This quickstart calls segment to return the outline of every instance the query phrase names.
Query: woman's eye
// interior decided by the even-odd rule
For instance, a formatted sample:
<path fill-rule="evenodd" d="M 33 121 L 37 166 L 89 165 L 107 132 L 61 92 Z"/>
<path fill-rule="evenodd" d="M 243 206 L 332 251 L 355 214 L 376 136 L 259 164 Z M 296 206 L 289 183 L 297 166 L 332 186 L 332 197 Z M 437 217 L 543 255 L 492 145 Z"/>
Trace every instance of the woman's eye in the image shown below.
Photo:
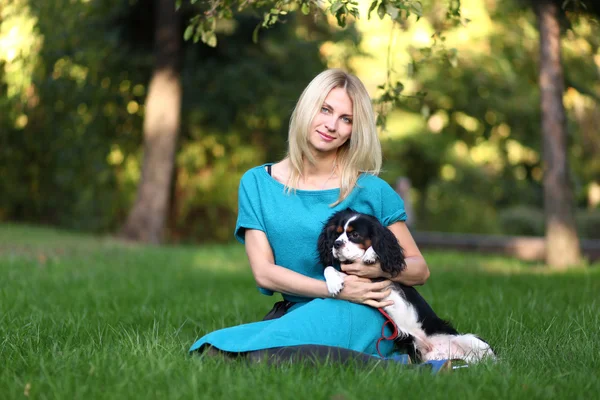
<path fill-rule="evenodd" d="M 345 123 L 350 124 L 352 123 L 352 119 L 351 119 L 348 117 L 343 117 L 342 119 Z"/>
<path fill-rule="evenodd" d="M 326 107 L 322 107 L 321 110 L 322 113 L 329 113 L 330 110 Z"/>

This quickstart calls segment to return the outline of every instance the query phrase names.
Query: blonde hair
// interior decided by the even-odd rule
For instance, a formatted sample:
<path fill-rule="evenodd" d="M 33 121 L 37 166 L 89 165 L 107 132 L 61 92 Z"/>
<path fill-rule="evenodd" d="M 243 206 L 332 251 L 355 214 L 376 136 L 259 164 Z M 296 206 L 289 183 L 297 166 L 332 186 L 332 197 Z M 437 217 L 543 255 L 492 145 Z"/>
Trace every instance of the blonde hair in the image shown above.
<path fill-rule="evenodd" d="M 293 112 L 290 120 L 287 156 L 290 160 L 291 168 L 289 179 L 286 185 L 286 190 L 289 194 L 298 187 L 299 180 L 303 172 L 303 163 L 304 157 L 313 165 L 315 160 L 310 150 L 308 142 L 311 123 L 323 105 L 325 99 L 331 90 L 335 88 L 343 88 L 351 99 L 353 104 L 352 133 L 348 141 L 338 148 L 336 162 L 341 174 L 340 194 L 336 202 L 331 206 L 338 204 L 346 198 L 355 186 L 360 173 L 378 175 L 380 170 L 382 161 L 381 146 L 377 133 L 375 115 L 368 92 L 361 81 L 355 76 L 338 69 L 328 69 L 316 76 L 303 91 Z"/>

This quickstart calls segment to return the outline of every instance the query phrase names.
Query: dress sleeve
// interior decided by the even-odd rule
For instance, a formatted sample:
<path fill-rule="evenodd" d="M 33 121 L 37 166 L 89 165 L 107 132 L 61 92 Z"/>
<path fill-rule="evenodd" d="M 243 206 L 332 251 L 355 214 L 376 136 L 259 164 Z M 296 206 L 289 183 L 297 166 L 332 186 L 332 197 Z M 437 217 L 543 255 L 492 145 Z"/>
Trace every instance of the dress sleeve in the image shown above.
<path fill-rule="evenodd" d="M 245 233 L 246 229 L 255 229 L 265 232 L 264 219 L 260 202 L 260 193 L 257 180 L 253 173 L 247 172 L 241 179 L 238 192 L 238 214 L 234 236 L 240 243 L 245 244 Z"/>
<path fill-rule="evenodd" d="M 397 192 L 388 184 L 385 181 L 381 189 L 382 212 L 381 213 L 382 217 L 381 221 L 384 226 L 389 226 L 398 221 L 405 221 L 407 218 L 403 200 Z"/>
<path fill-rule="evenodd" d="M 256 229 L 265 232 L 264 218 L 260 201 L 260 193 L 258 179 L 248 171 L 241 179 L 238 192 L 238 214 L 234 236 L 240 243 L 245 244 L 245 233 L 246 229 Z M 264 288 L 258 287 L 259 291 L 265 295 L 272 296 L 274 292 Z"/>

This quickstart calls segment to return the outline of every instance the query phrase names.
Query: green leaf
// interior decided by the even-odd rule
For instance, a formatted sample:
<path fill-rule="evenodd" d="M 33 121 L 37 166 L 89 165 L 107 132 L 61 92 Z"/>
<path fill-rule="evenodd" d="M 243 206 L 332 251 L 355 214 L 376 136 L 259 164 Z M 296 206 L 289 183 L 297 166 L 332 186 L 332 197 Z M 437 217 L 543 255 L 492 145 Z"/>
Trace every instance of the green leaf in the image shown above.
<path fill-rule="evenodd" d="M 310 5 L 307 3 L 303 3 L 301 7 L 301 12 L 305 15 L 309 15 L 310 13 Z"/>
<path fill-rule="evenodd" d="M 371 13 L 377 6 L 378 5 L 378 1 L 377 0 L 373 0 L 371 4 L 368 11 L 368 19 L 370 19 Z"/>
<path fill-rule="evenodd" d="M 233 17 L 233 13 L 231 9 L 224 9 L 221 13 L 221 18 L 224 19 L 232 19 Z"/>
<path fill-rule="evenodd" d="M 216 27 L 216 18 L 212 17 L 210 17 L 202 21 L 202 31 L 206 32 L 210 31 L 214 31 L 214 30 Z"/>
<path fill-rule="evenodd" d="M 396 96 L 400 95 L 400 94 L 404 89 L 404 85 L 400 82 L 398 81 L 396 84 L 396 85 L 393 90 Z"/>
<path fill-rule="evenodd" d="M 260 24 L 255 27 L 255 28 L 252 35 L 252 39 L 253 43 L 257 44 L 258 42 L 258 37 L 261 26 Z"/>
<path fill-rule="evenodd" d="M 202 36 L 202 31 L 200 29 L 196 29 L 196 31 L 194 35 L 193 41 L 194 43 L 198 43 L 200 40 Z"/>
<path fill-rule="evenodd" d="M 192 25 L 188 25 L 184 33 L 184 40 L 187 41 L 191 38 L 194 32 L 194 28 L 196 28 Z"/>
<path fill-rule="evenodd" d="M 391 4 L 387 4 L 386 7 L 386 11 L 390 16 L 395 21 L 399 14 L 399 9 L 395 7 L 395 6 Z"/>
<path fill-rule="evenodd" d="M 343 28 L 346 26 L 346 15 L 343 13 L 340 13 L 336 14 L 337 21 L 339 26 Z"/>
<path fill-rule="evenodd" d="M 208 39 L 207 44 L 211 47 L 216 47 L 217 45 L 217 39 L 216 34 L 213 33 L 209 38 L 209 41 Z"/>
<path fill-rule="evenodd" d="M 420 2 L 416 2 L 411 4 L 411 10 L 419 17 L 421 17 L 423 13 L 423 10 L 422 5 Z"/>
<path fill-rule="evenodd" d="M 383 19 L 386 14 L 386 7 L 383 1 L 379 6 L 378 9 L 378 15 L 380 19 Z"/>
<path fill-rule="evenodd" d="M 332 14 L 336 14 L 338 11 L 339 10 L 344 6 L 342 2 L 338 0 L 334 3 L 332 5 L 330 9 L 330 11 Z"/>
<path fill-rule="evenodd" d="M 209 32 L 203 32 L 202 37 L 202 41 L 206 44 L 211 47 L 216 47 L 217 43 L 217 38 L 215 33 L 211 31 Z"/>

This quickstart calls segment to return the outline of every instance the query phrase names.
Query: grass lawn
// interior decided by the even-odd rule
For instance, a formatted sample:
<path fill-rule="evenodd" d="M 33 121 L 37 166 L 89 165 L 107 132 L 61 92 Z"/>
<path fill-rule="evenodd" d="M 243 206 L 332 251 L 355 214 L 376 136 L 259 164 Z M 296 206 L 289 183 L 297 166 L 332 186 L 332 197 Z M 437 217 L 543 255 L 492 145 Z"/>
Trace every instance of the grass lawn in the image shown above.
<path fill-rule="evenodd" d="M 215 329 L 259 320 L 279 297 L 266 297 L 257 292 L 241 245 L 155 248 L 123 244 L 112 240 L 32 227 L 0 224 L 0 399 L 42 398 L 63 399 L 197 398 L 222 399 L 447 399 L 530 398 L 589 399 L 600 394 L 600 265 L 561 274 L 546 272 L 542 267 L 497 257 L 441 252 L 425 253 L 433 275 L 421 291 L 440 316 L 451 318 L 459 330 L 478 333 L 498 350 L 501 360 L 434 376 L 397 366 L 389 368 L 324 365 L 290 365 L 278 368 L 188 355 L 186 350 L 200 336 Z"/>

